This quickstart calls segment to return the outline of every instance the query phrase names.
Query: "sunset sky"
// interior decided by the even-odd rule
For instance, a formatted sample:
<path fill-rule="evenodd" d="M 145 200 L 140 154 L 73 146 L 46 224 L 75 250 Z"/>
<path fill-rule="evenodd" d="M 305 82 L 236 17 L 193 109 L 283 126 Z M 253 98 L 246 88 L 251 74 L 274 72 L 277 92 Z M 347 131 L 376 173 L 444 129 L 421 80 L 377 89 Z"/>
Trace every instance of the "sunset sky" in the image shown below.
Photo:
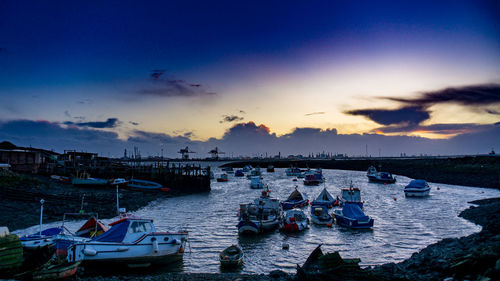
<path fill-rule="evenodd" d="M 299 1 L 177 1 L 0 1 L 0 141 L 7 140 L 19 145 L 31 145 L 61 151 L 65 149 L 91 150 L 115 156 L 123 155 L 123 149 L 136 145 L 143 148 L 144 154 L 156 155 L 161 148 L 172 157 L 179 148 L 189 145 L 197 149 L 203 158 L 214 145 L 236 155 L 283 151 L 289 153 L 326 151 L 364 155 L 367 142 L 373 155 L 380 148 L 389 155 L 397 155 L 401 152 L 447 154 L 486 153 L 500 143 L 500 1 L 483 1 L 327 1 L 314 3 Z M 354 144 L 350 141 L 336 142 L 339 137 L 360 139 Z M 415 142 L 426 144 L 413 150 Z M 395 141 L 402 146 L 392 150 Z M 452 149 L 447 142 L 457 143 Z"/>

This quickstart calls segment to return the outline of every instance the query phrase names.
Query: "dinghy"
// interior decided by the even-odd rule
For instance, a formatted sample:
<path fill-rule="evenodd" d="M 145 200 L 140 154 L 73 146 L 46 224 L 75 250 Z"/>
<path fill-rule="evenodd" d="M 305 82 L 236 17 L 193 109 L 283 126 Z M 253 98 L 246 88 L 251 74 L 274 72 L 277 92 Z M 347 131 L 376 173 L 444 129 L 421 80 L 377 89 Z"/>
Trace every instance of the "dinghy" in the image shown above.
<path fill-rule="evenodd" d="M 250 187 L 253 189 L 260 189 L 264 188 L 265 184 L 262 181 L 261 177 L 259 176 L 255 176 L 250 178 Z"/>
<path fill-rule="evenodd" d="M 236 177 L 243 177 L 244 175 L 243 170 L 239 169 L 237 171 L 236 169 L 235 176 Z"/>
<path fill-rule="evenodd" d="M 217 178 L 217 182 L 227 182 L 228 180 L 228 174 L 224 174 L 226 173 L 222 174 Z"/>
<path fill-rule="evenodd" d="M 243 261 L 243 257 L 244 255 L 242 249 L 236 245 L 231 245 L 222 251 L 219 256 L 219 259 L 222 267 L 236 267 L 242 265 Z"/>
<path fill-rule="evenodd" d="M 314 174 L 306 174 L 305 177 L 304 181 L 304 185 L 310 185 L 308 186 L 315 185 L 319 185 L 320 181 Z"/>
<path fill-rule="evenodd" d="M 317 206 L 312 205 L 314 206 L 311 206 L 311 219 L 312 223 L 320 225 L 326 225 L 331 226 L 333 223 L 333 218 L 328 212 L 328 211 L 327 207 L 323 206 L 315 205 Z"/>
<path fill-rule="evenodd" d="M 288 199 L 281 203 L 282 205 L 283 210 L 287 210 L 295 208 L 301 208 L 305 206 L 309 203 L 307 199 L 303 196 L 303 194 L 298 191 L 297 186 L 293 192 L 292 192 L 288 198 Z"/>

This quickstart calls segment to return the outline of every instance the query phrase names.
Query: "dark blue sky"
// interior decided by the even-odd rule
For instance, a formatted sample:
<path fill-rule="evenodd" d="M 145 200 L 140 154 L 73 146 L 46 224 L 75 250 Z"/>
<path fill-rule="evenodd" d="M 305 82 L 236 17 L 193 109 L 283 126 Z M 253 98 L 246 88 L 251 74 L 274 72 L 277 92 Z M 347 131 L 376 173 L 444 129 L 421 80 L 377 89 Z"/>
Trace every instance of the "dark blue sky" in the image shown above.
<path fill-rule="evenodd" d="M 187 135 L 197 140 L 223 136 L 234 124 L 231 120 L 262 123 L 279 135 L 289 134 L 297 127 L 336 128 L 340 133 L 391 132 L 436 137 L 423 130 L 435 124 L 492 124 L 499 121 L 495 112 L 499 112 L 497 98 L 479 109 L 461 108 L 446 103 L 417 105 L 396 103 L 397 98 L 413 99 L 418 93 L 437 91 L 444 88 L 494 84 L 500 82 L 500 1 L 324 1 L 312 3 L 300 1 L 254 1 L 245 3 L 240 1 L 103 1 L 1 1 L 0 6 L 0 100 L 0 123 L 21 120 L 46 120 L 55 124 L 85 128 L 86 124 L 106 124 L 107 120 L 115 120 L 113 128 L 97 128 L 117 133 L 122 140 L 133 137 L 136 129 L 170 135 Z M 426 121 L 402 120 L 396 128 L 384 128 L 367 114 L 348 114 L 354 112 L 376 112 L 392 116 L 409 107 L 425 114 Z M 153 70 L 160 70 L 161 75 L 152 79 Z M 419 131 L 399 132 L 410 127 Z"/>

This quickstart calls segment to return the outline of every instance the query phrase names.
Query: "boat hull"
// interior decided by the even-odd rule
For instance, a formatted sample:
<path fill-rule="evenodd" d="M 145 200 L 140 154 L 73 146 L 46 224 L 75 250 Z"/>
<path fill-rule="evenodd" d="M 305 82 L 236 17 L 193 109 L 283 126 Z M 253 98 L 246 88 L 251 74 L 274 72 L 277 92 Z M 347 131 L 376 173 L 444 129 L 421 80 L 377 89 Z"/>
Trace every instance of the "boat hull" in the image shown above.
<path fill-rule="evenodd" d="M 260 233 L 273 231 L 279 225 L 279 221 L 280 220 L 276 219 L 275 220 L 263 221 L 257 221 L 247 220 L 249 221 L 242 220 L 237 224 L 239 234 L 258 234 Z"/>
<path fill-rule="evenodd" d="M 77 261 L 81 261 L 85 264 L 100 263 L 118 263 L 130 265 L 143 265 L 147 266 L 153 264 L 163 264 L 168 263 L 182 256 L 187 238 L 187 233 L 153 233 L 144 235 L 139 239 L 133 243 L 123 243 L 105 242 L 91 241 L 84 243 L 76 243 L 68 252 L 69 260 Z"/>
<path fill-rule="evenodd" d="M 282 202 L 282 206 L 283 210 L 287 210 L 295 208 L 301 208 L 305 207 L 308 203 L 307 200 L 303 199 L 305 200 L 295 201 L 286 201 Z"/>
<path fill-rule="evenodd" d="M 430 192 L 430 188 L 426 188 L 428 189 L 405 189 L 404 192 L 406 197 L 424 197 L 429 196 Z"/>
<path fill-rule="evenodd" d="M 376 177 L 370 176 L 368 176 L 368 178 L 370 182 L 381 183 L 395 183 L 396 181 L 396 179 L 395 178 L 389 179 L 384 179 Z"/>
<path fill-rule="evenodd" d="M 312 223 L 319 225 L 329 225 L 333 224 L 333 217 L 330 216 L 329 218 L 322 218 L 317 216 L 311 215 L 311 219 Z"/>
<path fill-rule="evenodd" d="M 337 214 L 335 216 L 336 223 L 341 226 L 344 227 L 352 228 L 357 229 L 368 229 L 373 227 L 374 223 L 374 219 L 370 219 L 366 221 L 362 221 L 350 218 Z"/>

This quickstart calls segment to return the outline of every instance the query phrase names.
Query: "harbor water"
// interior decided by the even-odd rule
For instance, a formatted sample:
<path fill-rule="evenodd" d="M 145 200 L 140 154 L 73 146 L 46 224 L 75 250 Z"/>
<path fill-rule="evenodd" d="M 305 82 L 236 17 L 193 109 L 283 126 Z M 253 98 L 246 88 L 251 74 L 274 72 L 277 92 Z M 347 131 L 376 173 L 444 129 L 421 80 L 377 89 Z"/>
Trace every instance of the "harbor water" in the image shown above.
<path fill-rule="evenodd" d="M 239 236 L 236 227 L 238 220 L 237 214 L 240 203 L 248 203 L 260 196 L 261 190 L 250 189 L 250 181 L 245 177 L 238 178 L 230 174 L 228 182 L 218 182 L 212 180 L 212 192 L 157 200 L 134 213 L 138 216 L 154 219 L 157 230 L 172 231 L 184 229 L 189 231 L 189 243 L 184 256 L 182 264 L 168 270 L 191 272 L 221 272 L 218 258 L 219 252 L 231 244 L 239 244 L 245 253 L 244 265 L 240 271 L 244 273 L 268 273 L 273 270 L 278 269 L 295 273 L 296 264 L 302 264 L 317 245 L 321 243 L 324 252 L 339 251 L 343 258 L 361 258 L 361 265 L 376 265 L 391 262 L 398 262 L 408 258 L 414 253 L 444 238 L 466 236 L 479 231 L 480 227 L 457 216 L 460 212 L 469 207 L 468 201 L 500 196 L 499 190 L 430 183 L 432 189 L 429 198 L 405 198 L 403 188 L 412 179 L 397 175 L 397 183 L 387 185 L 368 182 L 365 172 L 336 170 L 323 170 L 326 182 L 318 186 L 304 186 L 302 179 L 294 182 L 292 177 L 286 176 L 284 169 L 278 169 L 273 173 L 268 173 L 263 169 L 263 182 L 269 185 L 272 197 L 284 200 L 294 189 L 296 185 L 312 202 L 325 186 L 334 197 L 340 194 L 340 189 L 351 185 L 360 188 L 366 214 L 375 219 L 374 230 L 350 230 L 334 225 L 330 228 L 311 225 L 309 229 L 297 234 L 285 234 L 278 231 L 256 236 Z M 84 221 L 66 223 L 69 230 L 76 230 Z M 31 228 L 15 232 L 21 235 L 38 231 L 38 225 Z M 222 173 L 220 169 L 214 168 L 215 175 Z M 59 223 L 50 223 L 45 227 L 61 225 Z M 289 249 L 283 249 L 283 243 L 289 244 Z M 305 208 L 308 216 L 310 208 Z M 110 223 L 112 219 L 103 221 Z"/>

